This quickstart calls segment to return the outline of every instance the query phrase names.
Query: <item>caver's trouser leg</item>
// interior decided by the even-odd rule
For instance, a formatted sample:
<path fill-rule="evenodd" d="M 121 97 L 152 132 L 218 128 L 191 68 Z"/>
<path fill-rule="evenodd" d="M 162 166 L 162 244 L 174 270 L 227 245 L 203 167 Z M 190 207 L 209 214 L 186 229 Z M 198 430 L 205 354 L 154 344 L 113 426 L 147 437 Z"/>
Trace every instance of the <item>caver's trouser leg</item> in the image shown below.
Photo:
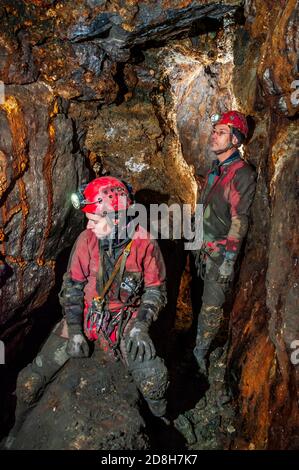
<path fill-rule="evenodd" d="M 9 448 L 12 444 L 15 437 L 23 423 L 29 410 L 33 407 L 42 394 L 46 385 L 50 382 L 53 377 L 69 359 L 69 356 L 66 352 L 67 339 L 61 337 L 52 332 L 36 358 L 21 371 L 18 376 L 16 389 L 17 403 L 15 415 L 15 422 L 14 426 L 10 432 L 6 442 L 6 447 Z"/>
<path fill-rule="evenodd" d="M 142 394 L 148 405 L 150 410 L 154 416 L 161 417 L 165 416 L 167 404 L 166 395 L 169 383 L 168 376 L 168 372 L 163 360 L 157 356 L 153 359 L 140 361 L 131 359 L 129 355 L 125 353 L 125 346 L 123 342 L 121 348 L 125 361 L 126 365 L 134 380 L 138 388 Z"/>
<path fill-rule="evenodd" d="M 209 350 L 212 342 L 218 334 L 223 318 L 223 309 L 220 307 L 208 305 L 203 304 L 199 315 L 197 328 L 196 345 L 193 352 L 199 367 L 200 372 L 205 375 L 207 375 L 207 363 L 206 363 Z"/>
<path fill-rule="evenodd" d="M 222 307 L 226 299 L 226 294 L 228 291 L 228 285 L 225 285 L 217 281 L 219 269 L 219 267 L 223 261 L 223 256 L 219 254 L 218 256 L 212 257 L 208 257 L 206 261 L 204 279 L 204 287 L 202 299 L 202 305 L 198 319 L 196 343 L 194 350 L 194 355 L 197 361 L 201 373 L 207 376 L 207 358 L 211 344 L 218 334 L 223 321 L 223 309 Z"/>

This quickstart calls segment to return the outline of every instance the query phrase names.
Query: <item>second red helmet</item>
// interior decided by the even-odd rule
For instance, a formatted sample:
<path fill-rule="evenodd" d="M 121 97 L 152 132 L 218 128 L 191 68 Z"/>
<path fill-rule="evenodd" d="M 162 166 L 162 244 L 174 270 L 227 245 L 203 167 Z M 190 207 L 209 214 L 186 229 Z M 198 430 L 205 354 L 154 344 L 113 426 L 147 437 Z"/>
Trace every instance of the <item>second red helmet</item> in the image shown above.
<path fill-rule="evenodd" d="M 214 125 L 224 124 L 237 129 L 243 134 L 245 138 L 247 137 L 248 133 L 248 127 L 246 117 L 245 115 L 237 111 L 233 110 L 221 114 L 218 118 L 219 119 L 214 119 L 213 122 Z"/>

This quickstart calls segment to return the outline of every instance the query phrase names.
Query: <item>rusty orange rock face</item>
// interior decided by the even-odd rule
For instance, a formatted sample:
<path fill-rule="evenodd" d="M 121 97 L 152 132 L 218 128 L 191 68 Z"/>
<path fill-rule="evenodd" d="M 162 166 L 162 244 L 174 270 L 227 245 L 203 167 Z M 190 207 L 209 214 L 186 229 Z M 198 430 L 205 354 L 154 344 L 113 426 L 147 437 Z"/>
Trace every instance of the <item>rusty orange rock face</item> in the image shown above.
<path fill-rule="evenodd" d="M 268 433 L 271 416 L 269 412 L 271 408 L 270 404 L 271 382 L 271 374 L 273 377 L 273 367 L 275 367 L 274 348 L 269 338 L 260 336 L 256 342 L 255 346 L 251 346 L 247 352 L 247 360 L 244 365 L 240 383 L 240 389 L 242 404 L 242 414 L 243 418 L 251 428 L 249 428 L 250 438 L 250 446 L 254 445 L 254 449 L 266 449 L 268 446 Z"/>
<path fill-rule="evenodd" d="M 15 311 L 25 304 L 24 313 L 38 307 L 44 303 L 55 280 L 55 257 L 52 245 L 64 247 L 63 237 L 54 235 L 53 228 L 57 229 L 61 223 L 61 210 L 57 204 L 60 199 L 59 192 L 71 191 L 77 189 L 72 180 L 81 165 L 75 170 L 70 160 L 73 170 L 65 170 L 69 164 L 64 159 L 67 154 L 72 155 L 72 144 L 70 144 L 72 125 L 65 117 L 60 98 L 59 103 L 46 86 L 39 84 L 27 87 L 7 86 L 5 90 L 5 101 L 0 106 L 0 116 L 2 128 L 1 169 L 1 206 L 0 213 L 1 235 L 0 253 L 7 267 L 7 277 L 1 287 L 1 324 L 12 318 Z M 65 179 L 69 174 L 74 174 L 66 185 Z M 32 297 L 32 290 L 36 290 L 36 296 Z M 59 190 L 53 189 L 58 182 Z M 24 321 L 24 317 L 20 323 L 20 328 Z M 64 138 L 66 143 L 61 145 Z M 70 207 L 64 209 L 69 212 Z"/>
<path fill-rule="evenodd" d="M 298 383 L 297 366 L 291 362 L 292 342 L 298 337 L 297 306 L 298 271 L 297 262 L 298 255 L 297 232 L 294 221 L 297 210 L 296 196 L 297 192 L 297 149 L 298 136 L 297 127 L 294 123 L 282 122 L 271 135 L 272 141 L 267 140 L 267 130 L 262 122 L 258 124 L 253 138 L 247 149 L 248 155 L 257 166 L 260 175 L 252 213 L 252 226 L 248 238 L 248 249 L 243 263 L 231 319 L 232 339 L 229 367 L 235 371 L 239 385 L 239 397 L 244 441 L 237 439 L 235 444 L 237 448 L 255 449 L 296 448 L 298 441 Z M 270 156 L 267 165 L 262 157 L 264 155 Z M 262 147 L 263 152 L 256 158 Z"/>
<path fill-rule="evenodd" d="M 235 368 L 240 371 L 240 406 L 246 438 L 245 442 L 237 441 L 236 446 L 248 449 L 279 448 L 295 448 L 298 444 L 298 367 L 291 362 L 291 344 L 298 335 L 296 308 L 298 270 L 297 265 L 297 228 L 293 227 L 296 210 L 297 178 L 298 133 L 297 125 L 277 116 L 293 116 L 299 108 L 291 103 L 292 83 L 297 77 L 294 41 L 298 34 L 298 2 L 266 2 L 252 1 L 247 3 L 247 21 L 245 27 L 250 32 L 245 52 L 235 70 L 234 87 L 248 113 L 255 116 L 256 126 L 252 140 L 246 150 L 247 157 L 254 163 L 259 172 L 257 192 L 253 207 L 253 223 L 248 242 L 249 250 L 244 260 L 244 269 L 241 273 L 240 284 L 233 310 L 232 331 L 236 334 L 230 353 Z M 262 275 L 258 274 L 257 265 L 263 266 Z M 249 71 L 249 80 L 245 81 L 246 70 Z M 260 367 L 259 374 L 253 369 Z M 241 339 L 236 336 L 242 332 Z"/>

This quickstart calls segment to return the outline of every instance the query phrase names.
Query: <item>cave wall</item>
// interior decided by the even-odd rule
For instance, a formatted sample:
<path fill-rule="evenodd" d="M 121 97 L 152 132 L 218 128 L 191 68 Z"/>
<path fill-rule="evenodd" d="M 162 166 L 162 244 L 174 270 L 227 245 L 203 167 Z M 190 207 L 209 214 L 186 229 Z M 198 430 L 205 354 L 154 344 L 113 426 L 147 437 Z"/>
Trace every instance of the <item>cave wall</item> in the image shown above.
<path fill-rule="evenodd" d="M 55 281 L 55 263 L 61 251 L 71 245 L 80 230 L 82 218 L 70 208 L 67 197 L 88 175 L 109 172 L 130 181 L 141 202 L 195 203 L 197 196 L 197 177 L 205 174 L 212 158 L 207 149 L 211 113 L 234 107 L 252 117 L 251 138 L 243 150 L 244 157 L 256 167 L 258 175 L 257 190 L 252 210 L 252 220 L 236 289 L 231 319 L 231 341 L 228 369 L 235 388 L 241 426 L 234 447 L 250 449 L 298 447 L 298 368 L 290 363 L 291 342 L 299 337 L 298 302 L 298 232 L 296 220 L 299 190 L 298 147 L 298 100 L 293 83 L 298 77 L 298 0 L 197 1 L 111 1 L 100 0 L 54 1 L 4 1 L 0 7 L 1 35 L 0 78 L 5 84 L 5 102 L 0 105 L 0 223 L 1 262 L 6 268 L 1 294 L 0 322 L 3 339 L 16 354 L 20 351 L 20 338 L 26 336 L 30 328 L 30 314 L 44 304 Z"/>
<path fill-rule="evenodd" d="M 298 22 L 299 16 L 298 1 L 267 2 L 252 1 L 245 4 L 246 23 L 244 29 L 238 31 L 237 39 L 244 46 L 239 49 L 234 74 L 234 88 L 243 111 L 254 117 L 256 125 L 254 133 L 245 151 L 245 156 L 256 166 L 258 173 L 257 189 L 252 211 L 252 223 L 248 238 L 232 315 L 232 325 L 231 368 L 238 372 L 236 376 L 240 391 L 239 405 L 243 419 L 245 442 L 238 445 L 253 449 L 278 448 L 298 448 L 298 367 L 290 363 L 292 341 L 299 337 L 298 308 L 298 229 L 295 222 L 298 202 L 298 100 L 294 92 L 294 80 L 298 79 L 298 43 L 299 37 Z"/>
<path fill-rule="evenodd" d="M 29 321 L 30 313 L 45 303 L 49 293 L 55 282 L 55 265 L 57 256 L 69 243 L 76 231 L 74 223 L 81 224 L 77 214 L 73 214 L 74 220 L 70 221 L 70 204 L 66 197 L 74 190 L 86 171 L 82 155 L 74 146 L 74 133 L 72 120 L 67 116 L 68 104 L 64 99 L 54 95 L 44 83 L 37 82 L 25 85 L 9 85 L 5 87 L 6 99 L 0 110 L 1 133 L 1 255 L 4 265 L 4 273 L 1 281 L 1 324 L 4 328 L 3 340 L 7 345 L 6 354 L 9 359 L 17 335 L 26 336 L 31 326 Z"/>

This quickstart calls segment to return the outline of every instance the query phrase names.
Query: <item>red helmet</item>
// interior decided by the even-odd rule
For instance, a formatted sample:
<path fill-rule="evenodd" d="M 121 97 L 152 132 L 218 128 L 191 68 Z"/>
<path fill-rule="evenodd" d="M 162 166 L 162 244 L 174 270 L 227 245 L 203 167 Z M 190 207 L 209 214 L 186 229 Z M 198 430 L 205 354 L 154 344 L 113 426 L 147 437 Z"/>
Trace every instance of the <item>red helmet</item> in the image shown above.
<path fill-rule="evenodd" d="M 237 111 L 232 110 L 224 113 L 220 115 L 216 115 L 212 116 L 212 121 L 214 126 L 215 125 L 224 124 L 239 130 L 245 137 L 246 138 L 248 134 L 248 128 L 247 121 L 245 115 Z"/>
<path fill-rule="evenodd" d="M 89 183 L 84 189 L 72 195 L 71 199 L 74 207 L 81 210 L 86 213 L 100 214 L 112 212 L 116 212 L 127 209 L 132 203 L 128 189 L 126 185 L 115 177 L 107 176 L 96 178 Z"/>

